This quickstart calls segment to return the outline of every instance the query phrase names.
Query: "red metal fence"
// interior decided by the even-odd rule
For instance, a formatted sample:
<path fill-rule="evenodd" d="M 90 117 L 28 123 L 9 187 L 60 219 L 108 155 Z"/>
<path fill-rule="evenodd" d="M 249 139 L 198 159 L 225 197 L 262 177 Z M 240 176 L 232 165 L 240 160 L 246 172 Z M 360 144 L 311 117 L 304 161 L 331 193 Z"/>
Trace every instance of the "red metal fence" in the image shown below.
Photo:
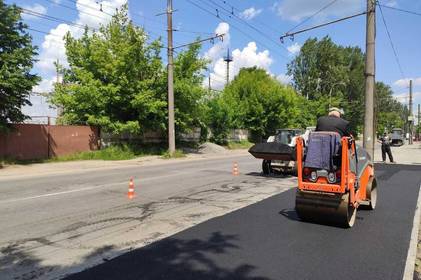
<path fill-rule="evenodd" d="M 40 124 L 18 124 L 14 125 L 15 129 L 7 134 L 0 134 L 0 157 L 17 159 L 21 160 L 42 159 L 85 151 L 96 150 L 100 147 L 99 129 L 97 127 L 83 126 L 39 125 Z"/>

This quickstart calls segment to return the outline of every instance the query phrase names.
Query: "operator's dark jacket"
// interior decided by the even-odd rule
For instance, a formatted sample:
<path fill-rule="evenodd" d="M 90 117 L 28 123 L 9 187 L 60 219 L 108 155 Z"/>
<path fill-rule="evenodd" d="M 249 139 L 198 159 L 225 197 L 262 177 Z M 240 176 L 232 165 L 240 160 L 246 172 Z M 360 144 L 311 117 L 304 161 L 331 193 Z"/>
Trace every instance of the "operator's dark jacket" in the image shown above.
<path fill-rule="evenodd" d="M 341 118 L 334 116 L 322 116 L 324 117 L 320 117 L 317 121 L 316 131 L 325 131 L 338 132 L 342 138 L 343 135 L 344 136 L 351 136 L 351 134 L 349 122 Z"/>

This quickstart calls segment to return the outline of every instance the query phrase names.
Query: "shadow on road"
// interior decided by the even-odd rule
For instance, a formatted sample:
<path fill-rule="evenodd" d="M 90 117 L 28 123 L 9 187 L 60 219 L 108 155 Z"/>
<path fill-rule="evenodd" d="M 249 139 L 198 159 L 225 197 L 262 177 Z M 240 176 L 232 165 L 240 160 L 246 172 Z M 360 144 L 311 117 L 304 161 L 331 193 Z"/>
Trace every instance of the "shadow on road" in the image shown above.
<path fill-rule="evenodd" d="M 107 262 L 82 272 L 69 276 L 64 279 L 71 280 L 94 279 L 122 279 L 131 280 L 146 279 L 144 280 L 155 279 L 190 280 L 202 279 L 223 280 L 237 279 L 242 280 L 265 280 L 269 278 L 253 276 L 251 275 L 255 267 L 251 265 L 245 264 L 235 267 L 231 267 L 228 263 L 224 268 L 217 265 L 215 261 L 218 257 L 218 255 L 229 254 L 229 251 L 239 249 L 233 242 L 238 238 L 234 235 L 224 235 L 219 232 L 213 232 L 208 240 L 192 239 L 183 240 L 185 239 L 168 238 L 120 256 Z"/>
<path fill-rule="evenodd" d="M 283 209 L 278 213 L 281 215 L 285 217 L 290 220 L 295 221 L 301 221 L 296 212 L 295 209 Z"/>

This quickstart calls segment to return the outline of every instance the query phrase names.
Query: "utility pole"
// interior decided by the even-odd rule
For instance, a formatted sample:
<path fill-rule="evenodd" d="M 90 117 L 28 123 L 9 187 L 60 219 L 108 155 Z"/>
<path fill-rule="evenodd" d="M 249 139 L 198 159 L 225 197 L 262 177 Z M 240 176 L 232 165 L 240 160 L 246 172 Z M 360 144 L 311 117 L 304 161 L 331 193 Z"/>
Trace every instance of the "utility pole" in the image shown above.
<path fill-rule="evenodd" d="M 227 66 L 226 73 L 226 85 L 228 85 L 229 81 L 229 65 L 233 60 L 232 56 L 230 54 L 229 47 L 227 51 L 227 55 L 224 59 L 224 62 L 225 60 Z"/>
<path fill-rule="evenodd" d="M 371 157 L 372 160 L 374 160 L 374 140 L 375 135 L 374 128 L 374 95 L 375 73 L 375 0 L 367 0 L 366 30 L 366 48 L 365 71 L 365 106 L 364 129 L 364 133 L 363 146 Z"/>
<path fill-rule="evenodd" d="M 174 99 L 173 76 L 173 35 L 172 18 L 173 8 L 172 4 L 172 0 L 167 0 L 167 19 L 168 47 L 167 51 L 168 57 L 168 65 L 167 69 L 168 75 L 168 143 L 169 147 L 168 152 L 169 150 L 170 155 L 173 155 L 175 151 L 175 136 L 174 113 Z"/>
<path fill-rule="evenodd" d="M 211 90 L 211 77 L 209 72 L 208 83 L 208 92 L 210 96 Z"/>
<path fill-rule="evenodd" d="M 60 82 L 59 76 L 60 72 L 59 65 L 59 60 L 57 57 L 56 64 L 56 83 L 59 84 Z"/>
<path fill-rule="evenodd" d="M 421 115 L 420 104 L 418 104 L 418 125 L 417 129 L 418 133 L 417 137 L 418 141 L 420 141 L 421 125 L 420 127 L 421 119 Z"/>
<path fill-rule="evenodd" d="M 409 83 L 409 110 L 408 121 L 408 125 L 409 139 L 408 144 L 413 144 L 413 113 L 412 106 L 413 108 L 412 99 L 412 80 L 410 80 Z"/>

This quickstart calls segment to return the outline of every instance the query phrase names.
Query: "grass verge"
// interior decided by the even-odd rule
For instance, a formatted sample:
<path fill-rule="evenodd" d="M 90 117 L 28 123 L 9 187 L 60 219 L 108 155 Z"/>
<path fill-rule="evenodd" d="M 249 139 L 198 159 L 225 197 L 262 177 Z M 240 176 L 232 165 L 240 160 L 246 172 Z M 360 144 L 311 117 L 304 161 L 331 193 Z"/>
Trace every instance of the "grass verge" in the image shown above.
<path fill-rule="evenodd" d="M 170 151 L 166 151 L 162 156 L 163 159 L 180 158 L 184 157 L 186 156 L 184 152 L 181 150 L 176 150 L 172 156 L 169 152 Z"/>
<path fill-rule="evenodd" d="M 47 160 L 50 162 L 72 161 L 77 160 L 128 160 L 133 159 L 137 157 L 153 155 L 160 155 L 164 154 L 165 150 L 162 146 L 143 146 L 121 145 L 113 145 L 100 150 L 83 152 L 62 156 L 57 157 Z"/>
<path fill-rule="evenodd" d="M 72 154 L 62 156 L 54 157 L 50 159 L 26 160 L 9 159 L 9 158 L 4 159 L 0 159 L 0 169 L 2 166 L 19 164 L 20 165 L 24 165 L 36 163 L 55 162 L 60 162 L 82 160 L 126 160 L 133 159 L 137 157 L 153 155 L 164 155 L 166 150 L 164 147 L 156 145 L 144 145 L 140 146 L 130 145 L 114 145 L 100 150 L 92 151 L 80 152 Z"/>
<path fill-rule="evenodd" d="M 227 147 L 227 148 L 231 150 L 236 149 L 247 149 L 254 145 L 254 144 L 246 140 L 242 140 L 244 141 L 232 141 L 228 142 Z"/>

